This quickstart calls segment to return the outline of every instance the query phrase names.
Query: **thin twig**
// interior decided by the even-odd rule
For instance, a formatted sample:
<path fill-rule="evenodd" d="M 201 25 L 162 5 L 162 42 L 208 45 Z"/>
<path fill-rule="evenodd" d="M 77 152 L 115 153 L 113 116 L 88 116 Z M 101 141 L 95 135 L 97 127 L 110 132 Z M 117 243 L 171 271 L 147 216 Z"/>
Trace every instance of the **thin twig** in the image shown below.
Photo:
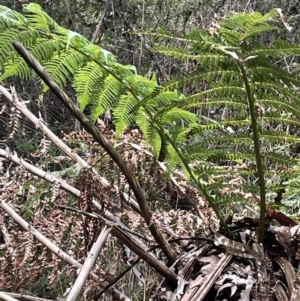
<path fill-rule="evenodd" d="M 108 0 L 106 0 L 106 2 L 104 10 L 103 10 L 101 18 L 98 24 L 97 24 L 95 32 L 93 34 L 91 41 L 91 43 L 94 43 L 95 41 L 101 26 L 103 22 L 105 17 L 108 10 Z"/>

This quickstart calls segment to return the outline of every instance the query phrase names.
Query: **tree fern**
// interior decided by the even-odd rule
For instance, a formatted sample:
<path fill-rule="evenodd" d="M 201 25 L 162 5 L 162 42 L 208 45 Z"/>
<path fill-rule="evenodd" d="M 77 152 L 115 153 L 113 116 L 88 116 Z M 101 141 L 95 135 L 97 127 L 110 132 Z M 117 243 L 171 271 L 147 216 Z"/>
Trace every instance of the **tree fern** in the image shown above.
<path fill-rule="evenodd" d="M 278 150 L 275 154 L 268 149 L 279 143 L 296 144 L 300 140 L 289 132 L 274 130 L 271 124 L 280 124 L 298 126 L 299 110 L 298 96 L 292 91 L 299 88 L 299 80 L 298 75 L 284 71 L 276 62 L 276 57 L 299 55 L 300 46 L 279 39 L 273 42 L 267 47 L 258 43 L 256 37 L 272 31 L 278 32 L 279 28 L 273 25 L 279 11 L 275 10 L 264 16 L 258 13 L 227 16 L 213 31 L 194 31 L 187 35 L 186 43 L 191 43 L 186 49 L 192 49 L 183 51 L 178 47 L 165 47 L 155 46 L 154 51 L 177 59 L 196 61 L 199 65 L 194 72 L 183 78 L 173 82 L 164 89 L 179 88 L 185 88 L 191 85 L 197 87 L 197 78 L 206 82 L 201 91 L 187 96 L 183 101 L 183 109 L 212 108 L 230 108 L 231 115 L 222 114 L 218 122 L 209 118 L 204 119 L 200 116 L 201 123 L 197 129 L 190 129 L 189 140 L 193 144 L 187 148 L 184 156 L 190 164 L 198 162 L 194 168 L 196 180 L 205 181 L 205 190 L 216 191 L 215 184 L 211 185 L 208 181 L 203 180 L 209 175 L 217 175 L 220 171 L 218 166 L 222 161 L 243 162 L 237 165 L 241 174 L 255 174 L 255 170 L 249 171 L 249 164 L 256 162 L 260 180 L 273 176 L 266 169 L 281 166 L 290 167 L 298 161 Z M 264 182 L 258 186 L 252 186 L 251 192 L 259 192 L 261 199 L 265 199 L 265 193 Z M 203 172 L 203 164 L 208 161 L 213 163 L 207 174 Z M 287 177 L 289 173 L 286 169 L 283 174 L 278 173 L 279 178 Z M 263 201 L 261 223 L 263 222 L 265 204 Z M 274 189 L 275 185 L 267 187 L 267 191 Z M 212 136 L 207 136 L 205 132 L 211 132 Z M 230 132 L 225 131 L 227 127 L 231 128 Z M 260 240 L 264 236 L 261 231 Z M 253 137 L 255 142 L 255 147 L 253 147 Z"/>
<path fill-rule="evenodd" d="M 1 79 L 17 75 L 28 79 L 31 73 L 11 46 L 12 39 L 19 39 L 36 57 L 59 84 L 64 86 L 70 79 L 77 94 L 79 104 L 82 110 L 89 104 L 91 108 L 91 116 L 94 121 L 108 109 L 114 110 L 117 135 L 132 124 L 136 124 L 142 131 L 149 145 L 153 145 L 155 156 L 165 147 L 167 163 L 170 169 L 182 168 L 208 201 L 217 214 L 222 224 L 226 227 L 220 209 L 231 199 L 244 203 L 242 194 L 234 191 L 230 193 L 230 198 L 223 192 L 232 189 L 232 183 L 237 174 L 242 175 L 244 182 L 240 191 L 258 194 L 261 200 L 260 242 L 263 238 L 265 202 L 266 195 L 277 189 L 289 175 L 297 177 L 298 169 L 293 169 L 298 163 L 297 159 L 291 157 L 280 149 L 273 153 L 272 148 L 278 144 L 292 144 L 299 143 L 299 139 L 289 131 L 275 130 L 273 125 L 279 124 L 298 128 L 299 124 L 299 99 L 293 90 L 299 90 L 300 80 L 296 73 L 291 73 L 284 70 L 278 58 L 299 55 L 300 46 L 279 39 L 271 42 L 267 47 L 260 44 L 258 38 L 275 31 L 279 32 L 277 16 L 282 20 L 282 14 L 276 9 L 265 15 L 259 13 L 230 15 L 214 27 L 207 30 L 194 30 L 183 38 L 172 37 L 166 32 L 156 33 L 144 33 L 153 38 L 153 51 L 170 57 L 179 62 L 192 62 L 190 71 L 162 87 L 158 86 L 154 76 L 152 80 L 136 74 L 135 66 L 125 66 L 117 62 L 112 54 L 98 46 L 91 44 L 83 37 L 76 33 L 61 27 L 35 4 L 24 5 L 25 17 L 0 5 L 0 43 L 2 70 Z M 270 185 L 268 179 L 274 174 L 268 170 L 280 170 L 280 166 L 284 166 L 284 172 L 279 172 L 277 177 L 272 180 Z M 210 112 L 221 111 L 217 118 Z M 227 164 L 233 168 L 222 168 L 222 164 Z M 164 46 L 164 40 L 168 41 L 168 46 Z M 207 114 L 199 114 L 203 109 Z"/>

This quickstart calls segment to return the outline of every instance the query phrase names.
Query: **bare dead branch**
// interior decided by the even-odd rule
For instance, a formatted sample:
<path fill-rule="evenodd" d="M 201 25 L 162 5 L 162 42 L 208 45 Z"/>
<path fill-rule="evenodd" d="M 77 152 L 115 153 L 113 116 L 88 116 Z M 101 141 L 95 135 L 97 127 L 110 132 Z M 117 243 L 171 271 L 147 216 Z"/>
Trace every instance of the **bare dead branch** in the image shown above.
<path fill-rule="evenodd" d="M 67 183 L 63 180 L 56 177 L 48 173 L 47 173 L 14 155 L 8 153 L 2 149 L 0 147 L 0 157 L 6 158 L 8 160 L 13 162 L 18 165 L 22 165 L 25 169 L 41 178 L 46 180 L 51 183 L 59 182 L 60 184 L 60 188 L 61 188 L 68 192 L 77 197 L 80 197 L 80 191 Z M 127 231 L 131 232 L 118 218 L 106 209 L 100 208 L 100 209 L 103 213 L 105 217 L 119 225 L 121 228 L 126 230 Z M 141 246 L 145 249 L 146 247 L 141 241 L 136 238 L 136 242 Z M 99 203 L 95 200 L 92 200 L 93 205 L 95 205 L 95 207 L 101 207 Z M 96 217 L 100 217 L 97 214 Z"/>
<path fill-rule="evenodd" d="M 0 298 L 1 300 L 10 301 L 20 301 L 2 292 L 0 292 Z"/>
<path fill-rule="evenodd" d="M 5 201 L 0 198 L 0 207 L 17 223 L 24 229 L 31 232 L 34 237 L 52 252 L 60 258 L 72 266 L 78 268 L 82 268 L 82 264 L 81 264 L 71 257 L 52 242 L 37 230 L 30 225 L 8 205 Z M 123 301 L 130 301 L 132 300 L 115 288 L 111 287 L 108 291 L 116 300 Z M 99 286 L 105 288 L 107 283 L 97 275 L 93 273 L 90 273 L 90 277 L 95 280 L 96 280 Z M 17 299 L 12 299 L 15 300 Z"/>
<path fill-rule="evenodd" d="M 172 283 L 174 275 L 176 280 L 176 275 L 172 272 L 161 262 L 151 253 L 149 252 L 143 242 L 136 237 L 134 237 L 132 231 L 125 226 L 120 220 L 107 210 L 104 210 L 104 215 L 114 223 L 111 223 L 104 219 L 104 220 L 109 226 L 113 226 L 117 229 L 111 233 L 119 239 L 122 238 L 121 242 L 125 244 L 134 252 L 143 259 L 153 268 L 163 275 L 168 277 Z M 11 155 L 4 151 L 5 150 L 0 149 L 0 157 L 3 157 L 17 164 L 22 166 L 31 172 L 48 181 L 52 183 L 57 182 L 61 183 L 61 187 L 75 196 L 80 197 L 80 191 L 68 184 L 66 182 L 47 173 L 19 158 L 15 156 Z M 102 218 L 98 215 L 94 214 L 94 218 Z M 120 234 L 121 232 L 125 232 L 125 236 Z M 119 234 L 118 236 L 114 234 Z M 83 214 L 83 212 L 79 212 Z M 130 246 L 134 246 L 133 248 Z"/>
<path fill-rule="evenodd" d="M 13 87 L 11 86 L 12 94 L 4 87 L 0 85 L 0 92 L 21 112 L 38 128 L 40 128 L 43 133 L 58 147 L 75 162 L 80 166 L 84 167 L 91 168 L 88 163 L 75 153 L 45 125 L 45 124 L 29 111 L 22 100 L 20 101 Z M 125 202 L 134 210 L 141 215 L 139 207 L 136 201 L 128 196 L 128 194 L 122 192 Z M 111 186 L 107 180 L 99 175 L 96 171 L 92 169 L 99 178 L 101 184 L 105 187 Z M 117 193 L 119 189 L 117 186 L 113 186 Z"/>
<path fill-rule="evenodd" d="M 5 294 L 11 297 L 17 298 L 21 300 L 36 301 L 56 301 L 54 300 L 46 299 L 33 296 L 26 295 L 17 293 L 3 292 Z"/>
<path fill-rule="evenodd" d="M 94 43 L 99 32 L 101 26 L 103 22 L 108 10 L 108 6 L 109 2 L 110 1 L 106 0 L 106 2 L 104 10 L 103 10 L 101 18 L 96 27 L 96 29 L 94 33 L 93 34 L 91 41 L 91 43 Z"/>
<path fill-rule="evenodd" d="M 84 264 L 83 265 L 77 278 L 71 290 L 68 295 L 66 301 L 76 301 L 89 275 L 96 260 L 99 255 L 102 248 L 103 247 L 106 240 L 111 229 L 105 226 L 102 230 L 97 240 L 93 245 Z"/>

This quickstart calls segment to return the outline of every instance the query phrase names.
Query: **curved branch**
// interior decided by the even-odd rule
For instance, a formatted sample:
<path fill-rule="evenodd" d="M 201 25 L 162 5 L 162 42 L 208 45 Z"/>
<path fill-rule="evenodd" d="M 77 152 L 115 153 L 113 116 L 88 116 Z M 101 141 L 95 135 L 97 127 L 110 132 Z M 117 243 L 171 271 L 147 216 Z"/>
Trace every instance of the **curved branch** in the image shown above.
<path fill-rule="evenodd" d="M 44 69 L 40 64 L 25 48 L 19 41 L 13 41 L 13 45 L 16 50 L 24 59 L 29 66 L 35 71 L 54 93 L 79 121 L 82 125 L 104 149 L 118 166 L 126 178 L 130 187 L 134 194 L 141 210 L 141 214 L 149 228 L 150 231 L 157 243 L 161 248 L 171 264 L 176 261 L 176 255 L 174 251 L 166 240 L 162 233 L 152 219 L 152 215 L 147 202 L 143 191 L 137 181 L 131 169 L 126 164 L 121 156 L 113 146 L 112 144 L 108 142 L 99 129 L 94 126 L 89 120 L 86 115 L 82 113 L 79 109 L 59 86 Z"/>

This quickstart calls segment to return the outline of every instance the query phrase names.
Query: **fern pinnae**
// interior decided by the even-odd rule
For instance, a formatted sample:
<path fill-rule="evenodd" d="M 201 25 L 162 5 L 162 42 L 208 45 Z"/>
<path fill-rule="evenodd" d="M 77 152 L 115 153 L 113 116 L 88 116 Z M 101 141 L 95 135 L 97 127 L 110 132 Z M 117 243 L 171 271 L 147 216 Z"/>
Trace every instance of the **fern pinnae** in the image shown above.
<path fill-rule="evenodd" d="M 150 145 L 153 138 L 153 137 L 157 137 L 156 132 L 157 134 L 157 130 L 155 126 L 150 120 L 149 116 L 148 115 L 143 107 L 140 107 L 136 115 L 136 122 L 139 127 L 144 134 L 145 136 L 146 142 Z"/>
<path fill-rule="evenodd" d="M 164 40 L 171 41 L 169 40 L 180 42 L 185 42 L 183 43 L 189 42 L 193 42 L 193 39 L 189 38 L 187 36 L 183 38 L 176 36 L 173 35 L 173 34 L 166 30 L 167 31 L 157 32 L 144 31 L 136 32 L 132 32 L 131 34 L 141 35 L 142 34 L 151 37 L 155 38 L 157 40 L 159 39 Z"/>
<path fill-rule="evenodd" d="M 272 151 L 270 152 L 266 152 L 263 154 L 262 155 L 265 159 L 266 160 L 270 160 L 274 162 L 275 163 L 279 163 L 283 166 L 288 167 L 292 167 L 298 164 L 298 160 L 296 159 L 292 159 L 289 155 L 282 153 L 276 152 L 272 152 Z M 290 172 L 288 171 L 287 171 L 288 173 Z"/>
<path fill-rule="evenodd" d="M 144 99 L 145 98 L 147 99 L 153 92 L 157 85 L 157 83 L 145 77 L 138 75 L 133 75 L 131 72 L 130 75 L 125 77 L 124 80 L 131 88 L 135 95 L 142 95 Z"/>
<path fill-rule="evenodd" d="M 202 74 L 199 72 L 194 71 L 196 72 L 189 74 L 185 74 L 185 76 L 184 77 L 179 79 L 180 80 L 172 80 L 167 84 L 162 87 L 162 90 L 165 91 L 171 91 L 176 89 L 187 88 L 191 85 L 196 85 L 199 81 L 199 76 Z"/>
<path fill-rule="evenodd" d="M 191 85 L 196 85 L 199 83 L 199 79 L 200 77 L 202 81 L 212 82 L 211 81 L 215 80 L 219 82 L 223 82 L 227 84 L 225 85 L 230 85 L 238 82 L 238 78 L 239 74 L 234 70 L 210 70 L 206 72 L 201 72 L 195 71 L 194 73 L 190 74 L 186 74 L 182 79 L 168 83 L 165 87 L 164 85 L 163 90 L 166 90 L 171 91 L 177 89 L 186 88 Z"/>
<path fill-rule="evenodd" d="M 0 5 L 0 30 L 9 26 L 9 27 L 14 26 L 16 27 L 26 23 L 26 18 L 21 14 L 5 6 Z"/>
<path fill-rule="evenodd" d="M 97 99 L 93 100 L 92 120 L 96 120 L 100 115 L 104 113 L 108 110 L 115 107 L 116 104 L 121 92 L 122 87 L 123 87 L 119 80 L 110 74 L 104 79 L 104 80 L 102 89 L 101 89 Z"/>
<path fill-rule="evenodd" d="M 13 37 L 17 36 L 17 32 L 11 30 L 7 30 L 5 31 L 1 31 L 0 51 L 0 63 L 3 64 L 6 62 L 7 57 L 10 53 L 14 51 L 13 47 L 11 44 L 11 39 L 12 35 Z"/>
<path fill-rule="evenodd" d="M 15 29 L 8 28 L 4 30 L 0 30 L 1 35 L 0 44 L 0 62 L 2 63 L 6 62 L 7 58 L 13 54 L 17 55 L 16 51 L 15 50 L 12 45 L 12 43 L 13 39 L 17 39 L 24 40 L 25 44 L 29 39 L 33 39 L 32 34 L 32 32 L 21 32 L 16 29 Z"/>
<path fill-rule="evenodd" d="M 256 79 L 260 77 L 262 82 L 266 82 L 267 80 L 265 79 L 269 78 L 268 82 L 269 80 L 270 82 L 270 76 L 272 76 L 277 81 L 281 80 L 286 86 L 291 88 L 293 84 L 299 87 L 300 83 L 300 79 L 297 75 L 288 73 L 284 71 L 281 71 L 276 68 L 273 67 L 275 66 L 256 66 L 254 71 L 253 72 L 254 76 L 256 74 L 255 81 L 259 81 Z"/>
<path fill-rule="evenodd" d="M 189 108 L 193 107 L 195 108 L 200 106 L 198 104 L 194 105 L 194 99 L 198 98 L 199 100 L 199 104 L 202 104 L 202 106 L 208 109 L 210 109 L 216 107 L 228 106 L 233 108 L 235 109 L 242 110 L 247 108 L 247 104 L 245 102 L 242 98 L 236 98 L 222 97 L 205 99 L 201 102 L 201 98 L 199 99 L 199 94 L 193 94 L 195 95 L 188 96 L 186 99 L 185 104 L 188 104 L 184 106 L 184 107 Z M 188 105 L 189 99 L 193 101 L 191 105 Z M 200 95 L 205 95 L 205 93 L 201 93 Z"/>
<path fill-rule="evenodd" d="M 276 122 L 276 123 L 281 124 L 286 124 L 284 125 L 290 124 L 295 125 L 299 127 L 300 127 L 300 120 L 298 119 L 287 116 L 288 117 L 282 117 L 264 116 L 263 119 L 268 124 Z M 292 108 L 288 111 L 293 111 L 293 108 Z M 300 116 L 298 115 L 297 115 L 295 116 Z"/>
<path fill-rule="evenodd" d="M 236 86 L 221 86 L 221 87 L 217 85 L 216 87 L 202 91 L 186 98 L 187 99 L 183 101 L 185 105 L 185 107 L 189 108 L 190 107 L 201 107 L 204 103 L 205 105 L 205 101 L 202 102 L 203 99 L 211 98 L 226 97 L 232 97 L 233 95 L 236 97 L 240 97 L 240 99 L 244 99 L 245 93 L 245 89 L 244 87 Z"/>
<path fill-rule="evenodd" d="M 47 71 L 59 85 L 65 86 L 69 77 L 75 73 L 80 66 L 84 62 L 85 58 L 83 55 L 74 50 L 68 50 L 61 54 L 53 54 L 50 61 L 44 63 L 45 68 Z M 43 90 L 45 93 L 48 89 L 45 85 Z"/>
<path fill-rule="evenodd" d="M 62 45 L 61 41 L 57 40 L 50 40 L 47 38 L 43 37 L 39 39 L 39 42 L 30 49 L 32 54 L 38 61 L 42 62 L 46 62 L 50 60 L 54 52 L 58 53 L 64 47 L 66 47 Z"/>
<path fill-rule="evenodd" d="M 230 29 L 222 28 L 221 31 L 221 35 L 222 37 L 226 42 L 227 43 L 231 45 L 235 45 L 237 46 L 239 45 L 240 37 L 243 35 L 239 32 L 234 32 Z"/>
<path fill-rule="evenodd" d="M 261 139 L 266 141 L 273 142 L 287 142 L 293 144 L 295 144 L 300 143 L 300 138 L 296 137 L 297 136 L 287 135 L 286 133 L 278 131 L 270 131 L 264 130 L 262 134 L 261 135 Z"/>
<path fill-rule="evenodd" d="M 200 56 L 198 55 L 192 55 L 188 52 L 181 48 L 177 47 L 171 47 L 155 46 L 157 47 L 153 47 L 152 52 L 159 53 L 161 53 L 167 56 L 172 57 L 176 59 L 187 60 L 195 60 Z"/>
<path fill-rule="evenodd" d="M 115 123 L 116 129 L 116 139 L 118 139 L 119 138 L 121 133 L 133 123 L 134 123 L 135 117 L 134 107 L 136 106 L 137 102 L 135 98 L 130 94 L 121 95 L 121 96 L 114 110 Z"/>
<path fill-rule="evenodd" d="M 79 104 L 81 110 L 83 111 L 87 105 L 91 103 L 93 99 L 97 99 L 98 95 L 100 92 L 99 88 L 103 86 L 104 77 L 104 73 L 102 68 L 97 64 L 93 62 L 88 62 L 86 65 L 78 69 L 75 75 L 72 85 L 74 87 Z"/>
<path fill-rule="evenodd" d="M 33 3 L 29 3 L 31 4 L 25 4 L 23 5 L 23 9 L 26 14 L 27 18 L 30 22 L 31 24 L 36 25 L 40 28 L 46 32 L 50 33 L 51 30 L 55 30 L 59 31 L 60 27 L 48 14 L 44 12 L 39 4 Z M 41 26 L 45 25 L 44 26 L 44 27 Z"/>
<path fill-rule="evenodd" d="M 187 172 L 182 164 L 181 158 L 180 157 L 172 145 L 168 144 L 166 147 L 167 151 L 166 150 L 166 155 L 167 169 L 169 173 L 173 172 L 176 168 L 183 168 L 184 171 L 186 176 L 189 178 L 189 173 Z"/>
<path fill-rule="evenodd" d="M 5 66 L 4 64 L 4 68 L 5 72 L 0 76 L 0 81 L 2 81 L 7 78 L 15 76 L 20 76 L 24 79 L 26 80 L 30 79 L 31 75 L 33 74 L 26 63 L 22 58 L 18 56 L 19 57 L 14 58 L 14 54 L 12 54 L 12 58 L 7 60 Z"/>
<path fill-rule="evenodd" d="M 283 86 L 282 84 L 280 87 L 279 83 L 266 82 L 254 81 L 253 83 L 252 81 L 252 86 L 253 94 L 258 96 L 258 98 L 266 98 L 266 92 L 276 100 L 282 100 L 282 104 L 284 107 L 285 102 L 292 103 L 300 105 L 300 98 L 295 93 L 291 92 L 288 88 Z"/>
<path fill-rule="evenodd" d="M 154 102 L 155 104 L 155 99 L 156 97 L 161 95 L 162 93 L 162 87 L 158 86 L 155 86 L 150 94 L 144 97 L 140 100 L 139 98 L 139 100 L 133 108 L 132 111 L 133 113 L 137 112 L 139 108 L 150 104 L 149 103 L 150 101 L 152 104 L 152 106 Z M 136 99 L 138 98 L 136 97 L 135 97 Z M 151 104 L 150 105 L 151 107 Z"/>
<path fill-rule="evenodd" d="M 299 55 L 300 51 L 300 46 L 296 44 L 293 44 L 285 40 L 281 40 L 280 38 L 272 42 L 271 47 L 267 47 L 267 48 L 264 46 L 259 44 L 251 50 L 249 54 L 252 55 L 268 56 L 272 56 L 274 58 L 281 58 L 284 56 Z"/>
<path fill-rule="evenodd" d="M 194 113 L 193 113 L 177 107 L 175 107 L 168 110 L 167 110 L 165 114 L 163 114 L 162 119 L 161 118 L 163 124 L 167 125 L 181 124 L 185 122 L 188 123 L 193 123 L 197 122 L 198 118 Z M 154 116 L 157 117 L 157 116 L 158 115 Z"/>
<path fill-rule="evenodd" d="M 266 33 L 272 31 L 278 31 L 278 27 L 269 25 L 270 24 L 260 24 L 262 25 L 258 26 L 248 29 L 244 34 L 240 36 L 239 41 L 239 43 L 241 43 L 246 40 L 250 38 L 259 34 Z"/>

